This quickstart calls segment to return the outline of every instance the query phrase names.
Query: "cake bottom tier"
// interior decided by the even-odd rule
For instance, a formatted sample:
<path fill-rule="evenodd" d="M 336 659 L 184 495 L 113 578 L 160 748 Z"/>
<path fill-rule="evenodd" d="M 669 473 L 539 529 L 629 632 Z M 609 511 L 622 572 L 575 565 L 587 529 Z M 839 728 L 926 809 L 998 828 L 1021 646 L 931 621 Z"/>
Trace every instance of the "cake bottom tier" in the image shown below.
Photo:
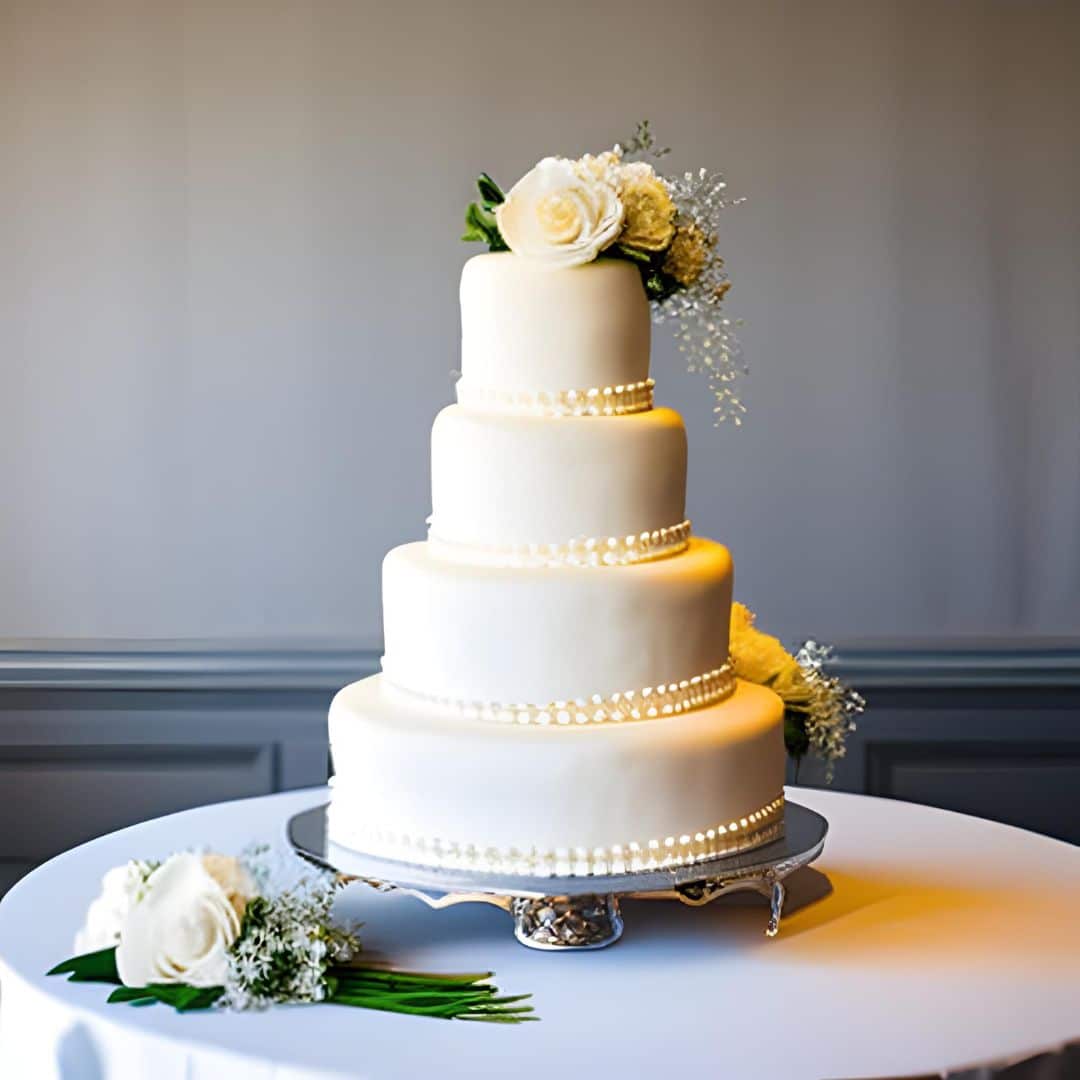
<path fill-rule="evenodd" d="M 402 692 L 376 675 L 341 689 L 330 706 L 329 733 L 335 773 L 328 819 L 329 843 L 369 854 L 420 865 L 537 876 L 606 874 L 680 865 L 748 849 L 776 838 L 782 830 L 785 758 L 782 702 L 770 690 L 740 681 L 731 697 L 710 707 L 658 719 L 577 727 L 542 727 L 469 720 Z"/>

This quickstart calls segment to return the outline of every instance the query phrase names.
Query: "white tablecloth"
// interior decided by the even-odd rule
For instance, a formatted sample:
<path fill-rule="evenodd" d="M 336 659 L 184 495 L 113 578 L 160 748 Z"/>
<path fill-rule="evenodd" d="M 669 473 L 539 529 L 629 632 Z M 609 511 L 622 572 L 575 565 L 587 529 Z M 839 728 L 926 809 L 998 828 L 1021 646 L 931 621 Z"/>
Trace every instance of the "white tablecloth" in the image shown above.
<path fill-rule="evenodd" d="M 936 1072 L 1056 1047 L 1080 1034 L 1080 849 L 1008 827 L 915 805 L 793 788 L 788 796 L 823 813 L 832 824 L 824 855 L 816 865 L 831 881 L 832 894 L 798 908 L 800 897 L 821 893 L 822 881 L 811 871 L 796 879 L 779 937 L 764 938 L 765 910 L 754 901 L 692 909 L 670 902 L 628 902 L 625 939 L 609 950 L 579 954 L 538 954 L 515 944 L 507 915 L 493 908 L 470 905 L 435 913 L 414 900 L 353 886 L 341 899 L 350 916 L 363 919 L 365 947 L 403 966 L 427 970 L 493 970 L 506 992 L 532 991 L 543 1022 L 518 1027 L 441 1021 L 326 1006 L 281 1008 L 260 1014 L 177 1014 L 163 1007 L 106 1006 L 107 987 L 44 978 L 44 971 L 71 952 L 71 940 L 104 870 L 131 857 L 157 857 L 193 845 L 237 852 L 255 838 L 282 843 L 284 822 L 292 813 L 325 799 L 320 789 L 218 805 L 151 821 L 94 841 L 54 859 L 23 879 L 0 904 L 0 1075 L 7 1079 L 293 1080 L 300 1077 L 345 1076 L 384 1080 L 432 1075 L 554 1080 L 561 1076 L 864 1077 Z"/>

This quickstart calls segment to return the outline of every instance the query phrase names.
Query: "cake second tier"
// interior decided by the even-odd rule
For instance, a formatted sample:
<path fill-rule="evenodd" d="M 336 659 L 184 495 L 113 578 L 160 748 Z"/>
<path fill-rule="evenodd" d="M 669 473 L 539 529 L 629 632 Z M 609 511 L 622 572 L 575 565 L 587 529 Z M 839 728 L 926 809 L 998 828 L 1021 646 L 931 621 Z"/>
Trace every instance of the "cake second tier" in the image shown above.
<path fill-rule="evenodd" d="M 494 413 L 450 405 L 437 416 L 432 433 L 432 538 L 457 550 L 458 557 L 497 560 L 541 546 L 565 556 L 574 541 L 600 543 L 615 538 L 620 562 L 672 545 L 652 542 L 653 531 L 663 537 L 678 536 L 681 547 L 690 528 L 684 524 L 687 445 L 682 419 L 671 409 L 657 409 L 630 416 L 550 419 Z M 602 562 L 605 552 L 599 551 L 595 561 Z M 627 551 L 628 537 L 634 550 Z"/>
<path fill-rule="evenodd" d="M 464 564 L 440 558 L 430 543 L 414 543 L 392 549 L 383 563 L 384 671 L 391 683 L 417 694 L 470 706 L 583 703 L 591 721 L 611 706 L 613 695 L 633 694 L 630 708 L 644 706 L 645 716 L 702 704 L 702 677 L 709 681 L 711 699 L 720 696 L 715 674 L 727 661 L 733 567 L 727 548 L 710 540 L 694 538 L 684 553 L 655 561 L 590 570 L 561 567 L 504 567 Z"/>

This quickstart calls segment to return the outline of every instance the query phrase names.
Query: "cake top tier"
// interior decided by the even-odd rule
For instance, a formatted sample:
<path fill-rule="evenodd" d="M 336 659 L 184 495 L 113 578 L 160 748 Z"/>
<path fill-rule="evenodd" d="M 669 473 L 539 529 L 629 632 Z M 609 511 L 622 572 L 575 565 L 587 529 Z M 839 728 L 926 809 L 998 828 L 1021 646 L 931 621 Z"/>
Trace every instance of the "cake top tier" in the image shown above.
<path fill-rule="evenodd" d="M 459 400 L 467 404 L 528 404 L 541 394 L 553 401 L 567 393 L 584 394 L 620 388 L 625 399 L 632 400 L 635 387 L 643 387 L 649 375 L 650 309 L 637 268 L 626 260 L 604 259 L 560 270 L 506 252 L 471 257 L 463 269 L 460 290 L 462 321 L 462 376 L 458 388 Z"/>
<path fill-rule="evenodd" d="M 653 402 L 649 373 L 649 304 L 657 321 L 671 324 L 690 371 L 703 374 L 715 399 L 714 418 L 739 420 L 743 411 L 735 386 L 743 369 L 732 321 L 720 307 L 730 285 L 720 251 L 720 212 L 739 201 L 729 196 L 723 175 L 701 168 L 675 176 L 657 171 L 667 149 L 657 144 L 645 120 L 626 143 L 575 158 L 547 155 L 505 191 L 487 172 L 476 181 L 477 198 L 466 207 L 463 241 L 484 243 L 495 257 L 474 259 L 465 267 L 461 287 L 464 342 L 459 404 L 495 411 L 551 416 L 616 416 L 648 410 Z"/>

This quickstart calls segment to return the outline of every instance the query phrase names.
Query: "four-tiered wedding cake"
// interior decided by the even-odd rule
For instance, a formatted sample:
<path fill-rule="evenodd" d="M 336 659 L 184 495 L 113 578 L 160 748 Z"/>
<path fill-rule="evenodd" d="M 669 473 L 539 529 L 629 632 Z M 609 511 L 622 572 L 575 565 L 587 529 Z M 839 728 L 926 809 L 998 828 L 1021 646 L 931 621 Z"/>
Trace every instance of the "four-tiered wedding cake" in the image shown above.
<path fill-rule="evenodd" d="M 686 435 L 678 413 L 652 405 L 649 303 L 635 263 L 611 257 L 557 269 L 513 253 L 476 256 L 465 265 L 461 283 L 463 342 L 458 402 L 439 413 L 432 434 L 432 513 L 429 540 L 392 549 L 383 565 L 385 651 L 382 673 L 347 686 L 333 700 L 329 720 L 335 775 L 328 822 L 331 844 L 411 863 L 529 875 L 600 874 L 682 864 L 736 852 L 774 839 L 782 829 L 785 756 L 782 701 L 768 689 L 733 679 L 727 662 L 733 562 L 723 545 L 692 535 L 685 515 Z"/>

